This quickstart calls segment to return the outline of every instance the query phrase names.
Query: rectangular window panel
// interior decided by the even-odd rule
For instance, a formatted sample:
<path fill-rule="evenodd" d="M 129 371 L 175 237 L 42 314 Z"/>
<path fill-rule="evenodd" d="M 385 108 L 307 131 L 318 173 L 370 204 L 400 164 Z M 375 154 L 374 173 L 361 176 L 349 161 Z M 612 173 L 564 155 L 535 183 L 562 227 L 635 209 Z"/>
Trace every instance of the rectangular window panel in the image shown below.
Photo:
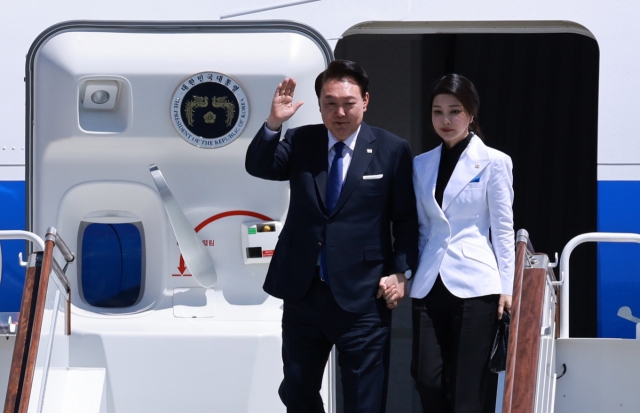
<path fill-rule="evenodd" d="M 93 306 L 107 308 L 119 308 L 132 306 L 140 299 L 142 291 L 143 269 L 143 242 L 140 229 L 136 225 L 129 223 L 90 223 L 85 227 L 81 237 L 81 280 L 83 297 L 86 302 Z"/>

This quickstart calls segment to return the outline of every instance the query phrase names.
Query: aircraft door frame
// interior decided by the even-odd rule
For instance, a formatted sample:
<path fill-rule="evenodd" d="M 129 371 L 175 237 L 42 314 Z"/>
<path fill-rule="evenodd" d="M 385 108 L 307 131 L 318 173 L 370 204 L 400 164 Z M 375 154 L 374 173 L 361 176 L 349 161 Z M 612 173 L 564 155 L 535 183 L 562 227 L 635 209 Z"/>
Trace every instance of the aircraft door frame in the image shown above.
<path fill-rule="evenodd" d="M 289 33 L 301 35 L 311 40 L 320 50 L 326 67 L 334 58 L 333 49 L 324 37 L 313 28 L 300 23 L 287 21 L 224 21 L 202 22 L 143 22 L 71 21 L 55 25 L 47 29 L 36 38 L 27 54 L 25 72 L 26 95 L 25 132 L 26 151 L 25 162 L 26 225 L 27 231 L 33 231 L 42 224 L 36 221 L 36 208 L 34 204 L 36 196 L 36 186 L 40 184 L 36 179 L 35 168 L 42 168 L 36 161 L 35 143 L 37 134 L 35 130 L 36 104 L 36 75 L 38 54 L 49 41 L 59 35 L 70 32 L 74 32 L 167 34 L 210 34 Z M 328 411 L 334 413 L 336 409 L 335 384 L 335 356 L 332 351 L 327 368 L 327 382 Z M 56 204 L 49 207 L 55 210 Z"/>

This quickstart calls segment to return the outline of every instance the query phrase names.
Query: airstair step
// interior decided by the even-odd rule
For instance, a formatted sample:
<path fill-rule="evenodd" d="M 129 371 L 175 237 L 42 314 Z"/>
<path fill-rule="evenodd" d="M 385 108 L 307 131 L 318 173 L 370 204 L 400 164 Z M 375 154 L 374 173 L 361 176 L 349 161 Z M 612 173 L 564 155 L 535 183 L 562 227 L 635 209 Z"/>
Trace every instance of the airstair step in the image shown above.
<path fill-rule="evenodd" d="M 106 370 L 102 368 L 50 368 L 48 375 L 44 398 L 44 402 L 41 413 L 106 413 Z M 38 405 L 42 380 L 42 369 L 36 369 L 29 405 L 28 413 L 38 413 Z"/>

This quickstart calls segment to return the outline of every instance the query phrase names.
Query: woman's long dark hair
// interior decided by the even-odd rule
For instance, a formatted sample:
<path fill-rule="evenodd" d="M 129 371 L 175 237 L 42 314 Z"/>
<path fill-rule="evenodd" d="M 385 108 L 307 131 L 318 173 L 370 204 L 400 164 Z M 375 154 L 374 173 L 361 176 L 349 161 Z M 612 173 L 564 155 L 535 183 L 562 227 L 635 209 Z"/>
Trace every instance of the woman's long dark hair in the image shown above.
<path fill-rule="evenodd" d="M 478 119 L 478 113 L 480 105 L 479 95 L 473 83 L 463 76 L 456 74 L 448 74 L 435 81 L 431 87 L 428 101 L 432 106 L 434 98 L 438 95 L 445 94 L 454 96 L 462 105 L 469 115 L 473 116 L 473 120 L 469 126 L 469 130 L 481 138 L 483 138 Z"/>

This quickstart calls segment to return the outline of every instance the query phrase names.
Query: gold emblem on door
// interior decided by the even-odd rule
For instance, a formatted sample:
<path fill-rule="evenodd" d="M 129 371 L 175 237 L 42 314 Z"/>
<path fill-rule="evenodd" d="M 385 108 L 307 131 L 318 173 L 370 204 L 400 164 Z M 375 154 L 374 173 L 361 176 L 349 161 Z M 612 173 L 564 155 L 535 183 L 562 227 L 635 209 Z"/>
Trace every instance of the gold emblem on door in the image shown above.
<path fill-rule="evenodd" d="M 237 81 L 226 75 L 214 72 L 206 72 L 191 76 L 182 82 L 174 94 L 171 106 L 171 116 L 174 126 L 183 139 L 196 146 L 203 148 L 215 148 L 224 146 L 234 141 L 242 132 L 248 120 L 249 106 L 245 93 Z"/>

